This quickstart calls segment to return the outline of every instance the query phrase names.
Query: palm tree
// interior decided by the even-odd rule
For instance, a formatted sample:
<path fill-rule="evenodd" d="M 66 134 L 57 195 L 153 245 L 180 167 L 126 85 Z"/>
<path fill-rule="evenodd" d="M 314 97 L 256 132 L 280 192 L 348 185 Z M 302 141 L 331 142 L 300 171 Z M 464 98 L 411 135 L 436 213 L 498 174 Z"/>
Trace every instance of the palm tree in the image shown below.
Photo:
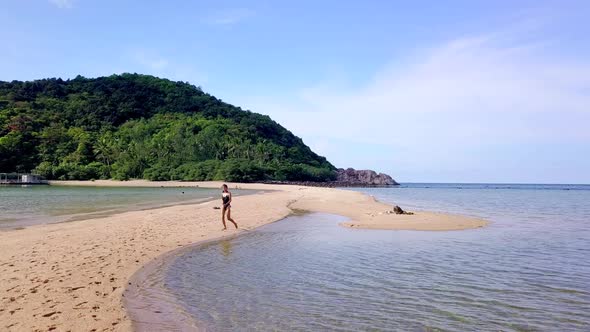
<path fill-rule="evenodd" d="M 113 156 L 114 148 L 113 150 L 111 135 L 105 134 L 99 138 L 96 142 L 94 146 L 94 152 L 97 157 L 104 163 L 108 166 L 110 166 Z"/>

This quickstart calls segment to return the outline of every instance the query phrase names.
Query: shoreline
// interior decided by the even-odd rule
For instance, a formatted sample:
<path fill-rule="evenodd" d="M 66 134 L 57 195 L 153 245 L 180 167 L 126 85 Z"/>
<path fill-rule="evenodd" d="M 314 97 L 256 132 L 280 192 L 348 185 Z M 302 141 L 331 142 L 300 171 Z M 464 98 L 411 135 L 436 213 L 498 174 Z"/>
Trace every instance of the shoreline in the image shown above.
<path fill-rule="evenodd" d="M 215 200 L 198 204 L 179 205 L 142 211 L 130 211 L 102 218 L 74 221 L 67 223 L 39 225 L 0 233 L 0 289 L 5 291 L 0 303 L 1 328 L 8 330 L 70 330 L 93 329 L 111 331 L 132 331 L 132 323 L 122 303 L 124 291 L 133 275 L 155 259 L 178 248 L 241 233 L 245 230 L 222 232 L 219 211 L 213 209 Z M 336 214 L 349 218 L 354 228 L 369 228 L 434 231 L 478 228 L 487 225 L 486 221 L 468 217 L 420 212 L 410 216 L 385 214 L 392 207 L 362 193 L 338 189 L 284 185 L 227 183 L 232 188 L 263 190 L 264 193 L 234 197 L 234 216 L 242 229 L 249 230 L 282 219 L 296 210 Z M 208 188 L 219 188 L 222 182 L 189 182 L 103 181 L 52 182 L 61 185 L 169 187 L 176 186 L 196 186 Z"/>
<path fill-rule="evenodd" d="M 178 303 L 178 299 L 174 298 L 168 289 L 160 287 L 164 282 L 153 277 L 164 276 L 163 272 L 173 263 L 175 259 L 192 250 L 227 240 L 236 239 L 248 233 L 240 232 L 197 242 L 178 248 L 162 254 L 138 269 L 131 277 L 124 291 L 123 303 L 132 322 L 133 331 L 142 332 L 154 331 L 154 326 L 157 326 L 156 330 L 183 331 L 200 331 L 203 323 L 190 316 Z M 291 217 L 317 213 L 296 210 L 285 217 L 257 227 L 258 228 L 282 221 Z M 163 301 L 162 295 L 170 296 Z"/>
<path fill-rule="evenodd" d="M 175 306 L 170 311 L 170 303 L 177 304 L 177 300 L 168 298 L 166 303 L 161 299 L 162 295 L 172 296 L 167 289 L 163 289 L 156 284 L 162 284 L 161 280 L 154 280 L 154 277 L 162 276 L 162 272 L 172 264 L 176 258 L 193 249 L 226 240 L 235 239 L 245 234 L 247 232 L 239 232 L 196 242 L 185 246 L 173 249 L 158 256 L 142 266 L 130 277 L 124 291 L 122 300 L 125 309 L 131 321 L 132 331 L 151 331 L 155 330 L 186 331 L 199 330 L 200 323 L 192 317 L 180 306 Z M 283 218 L 258 227 L 278 222 L 290 216 L 288 215 Z"/>

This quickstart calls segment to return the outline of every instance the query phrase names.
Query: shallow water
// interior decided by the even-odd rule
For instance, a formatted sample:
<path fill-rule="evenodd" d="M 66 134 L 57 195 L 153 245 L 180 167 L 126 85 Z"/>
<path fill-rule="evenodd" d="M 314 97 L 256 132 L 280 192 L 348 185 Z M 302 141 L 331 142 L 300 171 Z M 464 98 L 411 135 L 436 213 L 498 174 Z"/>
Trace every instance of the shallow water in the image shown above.
<path fill-rule="evenodd" d="M 193 203 L 208 200 L 220 196 L 220 190 L 216 189 L 194 188 L 189 187 L 175 188 L 105 187 L 39 186 L 0 186 L 0 228 L 14 228 L 46 223 L 51 223 L 98 217 L 131 210 L 139 210 L 171 205 L 181 203 Z M 244 190 L 231 190 L 235 196 L 249 192 Z"/>
<path fill-rule="evenodd" d="M 399 188 L 361 190 L 382 200 L 414 209 L 425 209 L 469 214 L 490 219 L 493 224 L 483 229 L 449 232 L 388 231 L 348 229 L 337 226 L 342 217 L 320 214 L 291 217 L 232 239 L 194 247 L 175 257 L 160 274 L 159 281 L 168 292 L 163 301 L 179 307 L 207 330 L 218 331 L 253 330 L 269 331 L 314 330 L 355 331 L 361 330 L 472 331 L 590 331 L 590 214 L 590 191 L 534 188 L 435 188 L 416 185 Z"/>

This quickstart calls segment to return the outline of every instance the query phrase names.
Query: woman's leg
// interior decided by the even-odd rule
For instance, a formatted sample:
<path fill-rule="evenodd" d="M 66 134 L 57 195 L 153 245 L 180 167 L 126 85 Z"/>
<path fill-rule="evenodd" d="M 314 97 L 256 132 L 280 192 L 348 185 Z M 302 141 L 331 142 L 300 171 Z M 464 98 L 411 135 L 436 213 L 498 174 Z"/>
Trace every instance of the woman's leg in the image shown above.
<path fill-rule="evenodd" d="M 224 226 L 223 230 L 226 230 L 227 229 L 226 225 L 225 218 L 226 207 L 224 206 L 223 205 L 222 212 L 222 218 L 223 228 Z"/>
<path fill-rule="evenodd" d="M 231 207 L 228 207 L 227 210 L 227 217 L 229 221 L 233 223 L 236 229 L 238 228 L 238 226 L 236 222 L 231 218 Z"/>

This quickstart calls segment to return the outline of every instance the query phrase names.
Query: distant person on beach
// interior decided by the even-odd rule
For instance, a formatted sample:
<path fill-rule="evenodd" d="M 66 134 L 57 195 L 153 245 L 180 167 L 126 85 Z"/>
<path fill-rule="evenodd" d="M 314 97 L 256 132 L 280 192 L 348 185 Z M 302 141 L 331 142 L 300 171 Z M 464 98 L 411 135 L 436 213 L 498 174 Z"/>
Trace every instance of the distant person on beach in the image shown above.
<path fill-rule="evenodd" d="M 226 213 L 227 211 L 227 218 L 230 222 L 234 224 L 234 225 L 237 230 L 238 226 L 237 224 L 231 217 L 231 205 L 232 197 L 231 193 L 228 189 L 228 186 L 225 184 L 223 184 L 222 189 L 223 189 L 222 196 L 222 201 L 223 205 L 222 210 L 222 221 L 224 228 L 223 230 L 227 230 L 225 218 Z"/>

